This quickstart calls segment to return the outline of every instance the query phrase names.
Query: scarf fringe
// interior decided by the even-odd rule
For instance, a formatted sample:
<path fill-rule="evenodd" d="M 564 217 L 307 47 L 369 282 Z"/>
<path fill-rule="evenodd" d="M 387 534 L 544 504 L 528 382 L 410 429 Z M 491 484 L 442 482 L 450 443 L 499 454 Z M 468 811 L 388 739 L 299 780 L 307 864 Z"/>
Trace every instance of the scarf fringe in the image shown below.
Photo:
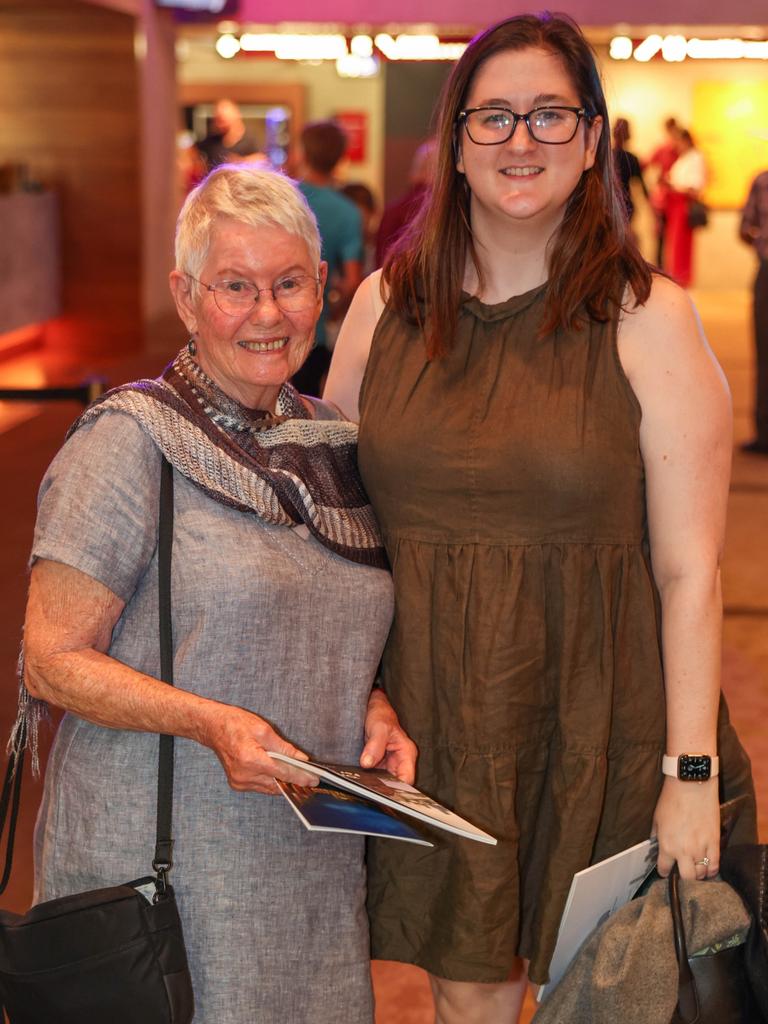
<path fill-rule="evenodd" d="M 50 720 L 48 707 L 45 702 L 33 697 L 26 688 L 24 681 L 24 649 L 22 640 L 17 666 L 19 684 L 17 708 L 17 715 L 10 734 L 6 749 L 7 754 L 17 760 L 22 750 L 26 748 L 30 752 L 32 774 L 36 778 L 40 776 L 39 742 L 40 724 Z"/>

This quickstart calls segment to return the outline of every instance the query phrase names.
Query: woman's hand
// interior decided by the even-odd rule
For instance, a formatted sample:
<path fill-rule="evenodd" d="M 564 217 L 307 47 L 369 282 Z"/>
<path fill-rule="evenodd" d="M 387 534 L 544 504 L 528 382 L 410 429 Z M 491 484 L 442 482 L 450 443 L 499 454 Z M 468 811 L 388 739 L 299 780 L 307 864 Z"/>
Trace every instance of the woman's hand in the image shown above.
<path fill-rule="evenodd" d="M 302 771 L 269 756 L 269 751 L 279 752 L 301 760 L 308 760 L 307 755 L 279 735 L 266 720 L 243 708 L 226 705 L 214 705 L 203 742 L 215 752 L 225 771 L 230 787 L 237 791 L 248 791 L 274 795 L 280 792 L 275 779 L 303 786 L 316 786 L 320 782 L 316 775 Z"/>
<path fill-rule="evenodd" d="M 194 740 L 212 749 L 221 761 L 232 789 L 274 794 L 279 791 L 274 778 L 301 785 L 318 785 L 318 777 L 269 758 L 268 751 L 280 752 L 305 761 L 306 755 L 281 737 L 264 719 L 242 708 L 204 698 L 145 675 L 106 655 L 114 628 L 124 608 L 124 602 L 103 585 L 75 568 L 40 558 L 32 569 L 25 627 L 26 681 L 31 694 L 88 720 L 110 728 L 165 733 Z"/>
<path fill-rule="evenodd" d="M 418 752 L 416 746 L 401 727 L 397 716 L 384 692 L 376 687 L 370 694 L 365 722 L 365 745 L 360 758 L 360 765 L 367 768 L 377 767 L 388 771 L 402 781 L 413 785 Z"/>
<path fill-rule="evenodd" d="M 714 778 L 705 783 L 688 782 L 669 777 L 665 781 L 655 810 L 653 829 L 659 840 L 658 871 L 663 878 L 668 875 L 674 863 L 677 862 L 681 878 L 701 880 L 714 877 L 718 873 L 720 853 L 720 826 L 718 780 Z M 707 864 L 699 863 L 705 858 L 709 859 Z"/>

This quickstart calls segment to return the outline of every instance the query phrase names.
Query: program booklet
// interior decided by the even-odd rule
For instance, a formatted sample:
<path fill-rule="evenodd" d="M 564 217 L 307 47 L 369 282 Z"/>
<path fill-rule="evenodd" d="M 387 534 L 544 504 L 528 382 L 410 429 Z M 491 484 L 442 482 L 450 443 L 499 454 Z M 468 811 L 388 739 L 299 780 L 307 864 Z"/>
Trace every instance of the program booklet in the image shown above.
<path fill-rule="evenodd" d="M 593 930 L 635 895 L 655 867 L 658 854 L 658 845 L 655 839 L 649 839 L 576 873 L 573 878 L 560 925 L 555 949 L 549 969 L 549 982 L 539 987 L 537 997 L 539 1001 L 560 980 L 578 949 Z"/>
<path fill-rule="evenodd" d="M 434 845 L 409 824 L 387 808 L 363 799 L 350 792 L 325 785 L 314 787 L 305 787 L 276 780 L 281 792 L 306 828 L 312 831 L 327 831 L 351 833 L 403 840 L 431 847 Z"/>
<path fill-rule="evenodd" d="M 270 752 L 271 757 L 316 775 L 335 789 L 347 792 L 413 817 L 425 823 L 451 832 L 466 838 L 492 845 L 497 843 L 497 839 L 448 809 L 414 787 L 399 780 L 388 772 L 378 769 L 366 769 L 356 766 L 306 762 L 280 753 Z"/>

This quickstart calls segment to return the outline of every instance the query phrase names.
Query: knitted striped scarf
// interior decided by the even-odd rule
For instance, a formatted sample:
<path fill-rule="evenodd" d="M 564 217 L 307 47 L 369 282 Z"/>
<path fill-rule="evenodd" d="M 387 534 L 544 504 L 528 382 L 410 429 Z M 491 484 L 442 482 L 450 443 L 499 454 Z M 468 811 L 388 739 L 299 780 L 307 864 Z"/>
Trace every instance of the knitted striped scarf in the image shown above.
<path fill-rule="evenodd" d="M 218 503 L 256 515 L 270 523 L 290 526 L 304 523 L 320 543 L 349 560 L 385 569 L 388 565 L 377 524 L 357 469 L 357 425 L 344 420 L 313 419 L 294 387 L 284 383 L 279 394 L 276 415 L 248 409 L 222 392 L 184 349 L 157 380 L 141 380 L 114 388 L 90 405 L 70 429 L 68 435 L 107 412 L 119 411 L 134 417 L 174 467 Z"/>

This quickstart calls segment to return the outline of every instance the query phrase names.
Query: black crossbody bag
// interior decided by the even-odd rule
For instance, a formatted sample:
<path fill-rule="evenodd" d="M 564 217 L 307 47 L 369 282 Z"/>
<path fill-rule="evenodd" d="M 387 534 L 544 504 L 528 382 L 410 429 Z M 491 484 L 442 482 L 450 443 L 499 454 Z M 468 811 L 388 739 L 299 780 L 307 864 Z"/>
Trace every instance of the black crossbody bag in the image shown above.
<path fill-rule="evenodd" d="M 180 918 L 168 873 L 172 866 L 173 736 L 159 736 L 156 848 L 150 875 L 124 884 L 58 898 L 36 905 L 23 915 L 0 909 L 0 1002 L 12 1024 L 188 1024 L 194 1016 L 193 994 Z M 161 474 L 158 552 L 161 679 L 173 686 L 170 573 L 173 526 L 173 485 L 171 465 L 163 458 Z M 26 736 L 22 731 L 17 751 L 10 758 L 0 801 L 0 836 L 8 823 L 5 869 L 0 885 L 3 893 L 10 877 L 21 784 Z"/>
<path fill-rule="evenodd" d="M 768 846 L 753 844 L 728 846 L 721 854 L 720 875 L 740 896 L 752 919 L 745 944 L 716 950 L 704 955 L 688 956 L 679 892 L 679 874 L 676 864 L 669 875 L 669 896 L 676 956 L 678 963 L 678 1003 L 670 1024 L 761 1024 L 768 1019 Z"/>

